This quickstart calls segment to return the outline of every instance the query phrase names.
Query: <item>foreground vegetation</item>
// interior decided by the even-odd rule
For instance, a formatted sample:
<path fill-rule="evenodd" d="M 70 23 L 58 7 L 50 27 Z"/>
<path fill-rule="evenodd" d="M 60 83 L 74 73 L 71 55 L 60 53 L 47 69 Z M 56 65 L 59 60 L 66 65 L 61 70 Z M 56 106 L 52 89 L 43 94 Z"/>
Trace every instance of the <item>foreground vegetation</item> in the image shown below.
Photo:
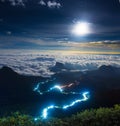
<path fill-rule="evenodd" d="M 61 118 L 53 118 L 45 120 L 39 119 L 38 121 L 34 121 L 34 118 L 32 116 L 26 115 L 21 114 L 18 112 L 13 113 L 11 116 L 5 117 L 1 117 L 0 120 L 0 126 L 120 126 L 120 105 L 116 105 L 112 108 L 101 108 L 97 109 L 85 110 L 81 112 L 76 114 L 77 115 L 72 115 L 71 117 L 67 118 L 68 117 L 64 118 L 60 119 Z"/>

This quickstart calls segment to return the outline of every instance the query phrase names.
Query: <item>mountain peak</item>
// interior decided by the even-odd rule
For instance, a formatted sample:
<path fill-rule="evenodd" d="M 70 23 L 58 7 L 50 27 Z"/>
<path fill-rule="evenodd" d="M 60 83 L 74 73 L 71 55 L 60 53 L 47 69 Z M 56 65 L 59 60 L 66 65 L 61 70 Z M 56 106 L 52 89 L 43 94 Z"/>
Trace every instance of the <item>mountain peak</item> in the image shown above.
<path fill-rule="evenodd" d="M 17 75 L 17 73 L 16 72 L 12 70 L 13 69 L 7 66 L 3 66 L 0 70 L 1 75 L 2 74 L 4 74 L 9 75 L 7 74 L 12 75 L 14 75 L 12 74 Z"/>
<path fill-rule="evenodd" d="M 49 69 L 54 72 L 59 72 L 63 70 L 63 69 L 67 69 L 66 68 L 63 63 L 57 62 L 56 62 L 55 66 L 54 66 L 51 68 Z"/>
<path fill-rule="evenodd" d="M 109 65 L 103 65 L 98 69 L 101 71 L 106 71 L 106 72 L 110 71 L 114 71 L 115 68 Z"/>

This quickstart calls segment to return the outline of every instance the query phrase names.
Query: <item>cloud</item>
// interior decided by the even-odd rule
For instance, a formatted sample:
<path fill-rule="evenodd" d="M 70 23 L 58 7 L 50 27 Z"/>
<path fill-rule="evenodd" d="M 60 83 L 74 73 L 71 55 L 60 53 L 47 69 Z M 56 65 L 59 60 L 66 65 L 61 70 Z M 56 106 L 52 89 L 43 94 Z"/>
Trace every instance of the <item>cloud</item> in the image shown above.
<path fill-rule="evenodd" d="M 4 2 L 9 1 L 10 3 L 10 5 L 15 6 L 25 6 L 25 4 L 24 0 L 1 0 L 1 2 Z"/>
<path fill-rule="evenodd" d="M 91 42 L 87 43 L 89 44 L 87 45 L 95 47 L 104 48 L 102 47 L 113 49 L 120 49 L 120 40 L 107 40 L 103 41 Z"/>
<path fill-rule="evenodd" d="M 61 6 L 62 8 L 61 3 L 54 1 L 50 1 L 50 0 L 46 2 L 44 0 L 40 0 L 39 4 L 43 6 L 47 6 L 49 8 L 58 8 L 58 10 Z"/>
<path fill-rule="evenodd" d="M 85 42 L 81 42 L 67 41 L 58 41 L 61 45 L 70 47 L 81 48 L 90 48 L 88 49 L 92 48 L 96 48 L 101 49 L 99 48 L 104 49 L 120 49 L 120 40 L 105 40 L 101 41 L 97 41 Z"/>
<path fill-rule="evenodd" d="M 56 62 L 60 62 L 64 64 L 66 68 L 67 67 L 68 67 L 74 70 L 80 70 L 82 71 L 96 69 L 101 66 L 104 65 L 110 65 L 118 67 L 120 67 L 120 56 L 118 55 L 94 55 L 88 54 L 80 55 L 82 54 L 77 54 L 71 55 L 73 54 L 67 55 L 63 54 L 59 52 L 48 52 L 50 51 L 44 52 L 46 51 L 41 52 L 33 50 L 28 50 L 30 51 L 24 50 L 0 50 L 0 67 L 6 65 L 10 67 L 20 74 L 29 75 L 46 76 L 50 76 L 54 73 L 50 72 L 49 68 L 54 66 Z"/>
<path fill-rule="evenodd" d="M 25 4 L 23 0 L 8 0 L 12 6 L 25 6 Z M 7 1 L 5 0 L 3 1 L 1 2 L 3 2 Z"/>
<path fill-rule="evenodd" d="M 43 6 L 47 6 L 46 5 L 45 1 L 41 0 L 40 0 L 39 4 Z"/>
<path fill-rule="evenodd" d="M 11 31 L 7 31 L 6 33 L 7 35 L 11 35 L 13 33 Z"/>
<path fill-rule="evenodd" d="M 103 54 L 112 53 L 110 54 L 116 53 L 120 53 L 120 40 L 109 40 L 99 41 L 81 42 L 69 41 L 69 40 L 65 38 L 61 39 L 56 39 L 53 37 L 50 38 L 46 37 L 48 38 L 41 37 L 43 38 L 33 37 L 28 37 L 14 36 L 11 31 L 8 31 L 6 32 L 7 36 L 0 36 L 0 41 L 1 39 L 2 43 L 0 43 L 0 48 L 25 48 L 23 49 L 28 48 L 31 46 L 32 49 L 41 49 L 48 50 L 52 49 L 57 50 L 64 50 L 69 51 L 73 50 L 79 51 L 84 53 L 84 52 L 88 53 L 87 52 L 101 53 Z"/>
<path fill-rule="evenodd" d="M 35 46 L 60 46 L 62 45 L 58 42 L 50 40 L 52 38 L 43 38 L 46 40 L 42 40 L 41 38 L 28 37 L 14 36 L 13 36 L 11 31 L 7 31 L 6 34 L 10 36 L 0 36 L 0 40 L 4 42 L 2 43 L 0 43 L 1 47 L 3 46 L 1 45 L 6 46 L 11 45 L 12 46 L 16 45 L 16 43 L 20 42 L 22 46 L 22 43 L 24 46 L 24 43 L 28 44 L 29 47 L 29 43 L 33 44 Z"/>
<path fill-rule="evenodd" d="M 120 44 L 120 40 L 105 40 L 103 41 L 98 41 L 94 42 L 96 41 L 92 42 L 88 42 L 91 44 Z"/>
<path fill-rule="evenodd" d="M 61 7 L 61 3 L 54 1 L 48 0 L 45 2 L 44 0 L 40 0 L 39 3 L 36 2 L 36 6 L 38 3 L 39 5 L 48 7 L 49 8 L 60 8 Z M 27 1 L 28 2 L 30 1 L 22 0 L 1 0 L 1 2 L 4 2 L 9 1 L 10 3 L 10 5 L 15 6 L 21 6 L 25 7 Z"/>
<path fill-rule="evenodd" d="M 55 1 L 48 1 L 47 4 L 48 7 L 51 8 L 60 8 L 61 6 L 61 4 Z"/>

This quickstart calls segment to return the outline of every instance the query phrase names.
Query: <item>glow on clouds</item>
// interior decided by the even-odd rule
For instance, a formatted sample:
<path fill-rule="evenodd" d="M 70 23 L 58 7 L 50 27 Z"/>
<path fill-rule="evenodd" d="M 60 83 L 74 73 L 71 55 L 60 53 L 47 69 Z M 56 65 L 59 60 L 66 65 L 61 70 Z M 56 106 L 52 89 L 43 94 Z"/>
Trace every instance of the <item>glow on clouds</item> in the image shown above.
<path fill-rule="evenodd" d="M 111 65 L 115 66 L 120 67 L 120 56 L 118 55 L 91 55 L 86 54 L 78 55 L 66 55 L 51 53 L 43 53 L 45 52 L 38 53 L 28 52 L 30 53 L 14 52 L 15 53 L 11 52 L 7 51 L 8 52 L 0 51 L 0 67 L 4 66 L 8 66 L 10 67 L 17 72 L 21 74 L 28 75 L 51 76 L 49 75 L 55 74 L 49 70 L 49 68 L 54 66 L 56 62 L 60 62 L 64 64 L 65 66 L 74 70 L 82 70 L 80 71 L 96 69 L 102 65 Z"/>

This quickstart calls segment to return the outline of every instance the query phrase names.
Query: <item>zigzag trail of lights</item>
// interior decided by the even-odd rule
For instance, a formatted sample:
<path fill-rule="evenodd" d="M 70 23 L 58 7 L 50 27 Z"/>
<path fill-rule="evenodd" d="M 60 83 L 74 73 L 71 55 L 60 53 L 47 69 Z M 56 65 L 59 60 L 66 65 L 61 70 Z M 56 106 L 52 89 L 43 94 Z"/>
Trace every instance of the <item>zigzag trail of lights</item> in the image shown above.
<path fill-rule="evenodd" d="M 38 92 L 41 96 L 43 94 L 48 92 L 50 91 L 46 91 L 42 92 L 40 90 L 40 85 L 43 85 L 49 82 L 51 82 L 55 80 L 57 78 L 52 78 L 54 79 L 49 79 L 43 82 L 39 82 L 33 90 L 34 91 Z"/>
<path fill-rule="evenodd" d="M 68 85 L 62 86 L 56 85 L 50 88 L 50 89 L 43 92 L 40 91 L 40 85 L 43 84 L 50 82 L 48 81 L 52 81 L 55 79 L 52 80 L 48 80 L 44 82 L 38 83 L 37 86 L 32 90 L 35 91 L 36 91 L 41 95 L 45 94 L 43 93 L 51 92 L 53 90 L 57 90 L 61 93 L 64 94 L 68 95 L 66 94 L 71 94 L 75 95 L 82 94 L 83 98 L 78 99 L 73 101 L 69 104 L 63 105 L 61 106 L 51 105 L 43 109 L 41 117 L 44 119 L 47 119 L 48 115 L 48 111 L 51 109 L 67 109 L 73 106 L 77 103 L 83 102 L 87 100 L 88 100 L 88 98 L 89 92 L 87 91 L 82 93 L 74 92 L 64 92 L 62 88 L 68 87 L 68 88 L 72 86 L 74 84 L 72 83 Z M 40 118 L 35 118 L 35 122 L 36 121 Z"/>

